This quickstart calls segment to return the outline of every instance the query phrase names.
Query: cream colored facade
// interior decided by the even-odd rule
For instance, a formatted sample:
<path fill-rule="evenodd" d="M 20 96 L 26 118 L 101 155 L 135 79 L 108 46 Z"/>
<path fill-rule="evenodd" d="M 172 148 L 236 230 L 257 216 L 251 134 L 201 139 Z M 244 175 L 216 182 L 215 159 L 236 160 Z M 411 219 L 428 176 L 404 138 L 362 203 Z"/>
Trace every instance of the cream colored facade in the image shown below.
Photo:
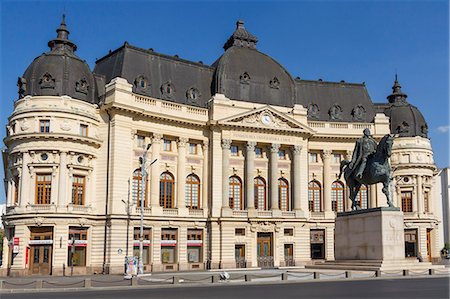
<path fill-rule="evenodd" d="M 74 228 L 86 231 L 85 250 L 85 266 L 75 267 L 75 273 L 123 273 L 125 253 L 132 254 L 135 243 L 133 232 L 139 225 L 140 209 L 133 200 L 134 189 L 133 172 L 140 167 L 139 158 L 143 153 L 142 145 L 151 144 L 147 161 L 158 160 L 148 168 L 147 204 L 144 209 L 144 227 L 150 230 L 146 271 L 171 271 L 195 269 L 305 265 L 312 262 L 311 232 L 319 230 L 324 233 L 323 259 L 334 260 L 334 220 L 332 185 L 338 179 L 340 160 L 351 158 L 355 140 L 361 136 L 363 129 L 369 128 L 377 140 L 389 132 L 389 118 L 379 112 L 372 123 L 321 122 L 307 120 L 307 111 L 304 106 L 282 107 L 265 105 L 230 99 L 216 93 L 210 100 L 207 108 L 198 108 L 134 94 L 130 83 L 121 78 L 114 78 L 106 87 L 106 98 L 100 106 L 64 96 L 30 96 L 17 100 L 7 125 L 6 150 L 4 154 L 6 168 L 7 210 L 3 220 L 6 230 L 2 270 L 5 275 L 8 268 L 11 275 L 31 274 L 33 242 L 30 238 L 35 228 L 50 228 L 52 240 L 47 242 L 50 266 L 49 273 L 60 275 L 67 266 L 70 249 L 69 230 Z M 420 137 L 395 138 L 391 162 L 394 173 L 394 204 L 401 207 L 402 191 L 412 191 L 412 212 L 405 213 L 405 229 L 416 229 L 418 252 L 425 258 L 437 259 L 443 244 L 441 228 L 441 206 L 432 149 L 428 139 Z M 174 178 L 173 207 L 162 207 L 160 203 L 160 176 L 167 171 Z M 193 173 L 199 180 L 199 209 L 186 208 L 186 177 Z M 51 174 L 50 204 L 36 203 L 36 176 L 40 174 Z M 241 180 L 242 209 L 230 208 L 230 179 L 234 175 Z M 72 183 L 74 175 L 84 177 L 84 204 L 72 205 Z M 385 206 L 387 202 L 380 186 L 368 188 L 367 208 Z M 267 205 L 265 209 L 255 209 L 255 177 L 260 177 L 266 182 L 265 195 Z M 311 180 L 320 183 L 320 210 L 310 212 L 308 185 Z M 288 208 L 279 206 L 279 179 L 287 183 Z M 50 132 L 40 133 L 40 123 L 44 119 L 50 121 Z M 200 256 L 190 260 L 187 253 L 194 244 Z M 162 240 L 162 235 L 169 228 L 176 239 Z M 188 233 L 193 230 L 200 233 L 200 240 L 188 239 Z M 87 125 L 87 136 L 80 136 L 80 125 Z M 350 205 L 345 191 L 344 209 L 349 210 Z M 269 259 L 261 258 L 265 249 L 269 250 Z M 14 254 L 14 237 L 20 241 Z M 129 216 L 126 208 L 130 200 Z M 166 249 L 170 246 L 173 257 Z"/>

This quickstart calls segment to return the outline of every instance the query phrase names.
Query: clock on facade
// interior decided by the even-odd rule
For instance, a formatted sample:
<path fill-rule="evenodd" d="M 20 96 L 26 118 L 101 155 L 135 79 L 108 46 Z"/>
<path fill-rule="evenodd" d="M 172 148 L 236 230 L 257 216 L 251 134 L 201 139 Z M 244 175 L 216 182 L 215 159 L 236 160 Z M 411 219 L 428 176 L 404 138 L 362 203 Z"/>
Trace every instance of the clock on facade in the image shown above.
<path fill-rule="evenodd" d="M 268 125 L 272 122 L 272 120 L 271 116 L 267 113 L 263 113 L 262 115 L 261 113 L 261 121 L 263 124 Z"/>

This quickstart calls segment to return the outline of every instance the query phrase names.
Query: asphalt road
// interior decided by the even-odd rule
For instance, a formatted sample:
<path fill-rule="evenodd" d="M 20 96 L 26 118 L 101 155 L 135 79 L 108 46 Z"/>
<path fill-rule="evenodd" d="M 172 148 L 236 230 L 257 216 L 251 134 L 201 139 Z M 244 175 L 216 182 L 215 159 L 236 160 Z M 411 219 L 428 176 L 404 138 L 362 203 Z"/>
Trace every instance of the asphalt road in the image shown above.
<path fill-rule="evenodd" d="M 10 294 L 0 294 L 0 298 L 4 299 L 11 298 L 19 298 L 23 299 L 32 298 L 53 299 L 60 298 L 67 299 L 80 298 L 87 299 L 92 298 L 101 299 L 148 298 L 157 299 L 162 298 L 166 299 L 179 298 L 185 299 L 196 298 L 206 298 L 210 299 L 219 298 L 233 298 L 257 299 L 272 298 L 279 299 L 298 298 L 354 298 L 363 299 L 376 298 L 425 298 L 429 299 L 440 298 L 449 298 L 449 277 L 434 278 L 394 279 L 384 279 L 341 281 L 329 281 L 274 284 L 230 284 L 218 286 L 190 287 L 177 287 L 145 289 L 141 288 L 118 290 L 100 290 L 86 291 L 42 292 Z"/>

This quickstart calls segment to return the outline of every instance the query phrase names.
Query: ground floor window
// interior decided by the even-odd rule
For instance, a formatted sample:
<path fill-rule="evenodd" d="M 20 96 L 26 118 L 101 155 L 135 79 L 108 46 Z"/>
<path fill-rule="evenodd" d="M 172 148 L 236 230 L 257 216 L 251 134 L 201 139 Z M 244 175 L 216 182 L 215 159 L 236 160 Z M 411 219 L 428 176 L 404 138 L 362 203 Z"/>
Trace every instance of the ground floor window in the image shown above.
<path fill-rule="evenodd" d="M 239 268 L 244 268 L 246 267 L 245 258 L 245 245 L 243 244 L 236 244 L 235 247 L 235 255 L 236 267 Z"/>
<path fill-rule="evenodd" d="M 202 238 L 203 232 L 201 229 L 188 229 L 187 234 L 187 254 L 188 262 L 191 263 L 197 263 L 202 262 L 202 252 L 203 242 Z"/>
<path fill-rule="evenodd" d="M 311 259 L 324 259 L 325 257 L 325 230 L 321 229 L 319 230 L 311 230 L 310 233 L 311 254 Z"/>
<path fill-rule="evenodd" d="M 69 227 L 68 250 L 68 260 L 67 264 L 70 266 L 86 266 L 86 258 L 87 244 L 88 246 L 87 239 L 87 235 L 88 229 L 79 227 Z"/>
<path fill-rule="evenodd" d="M 405 235 L 405 257 L 417 257 L 417 229 L 406 229 L 404 233 Z"/>
<path fill-rule="evenodd" d="M 161 236 L 161 259 L 162 263 L 171 264 L 176 263 L 177 241 L 177 229 L 162 229 Z"/>
<path fill-rule="evenodd" d="M 293 248 L 294 248 L 293 244 L 284 244 L 284 257 L 286 266 L 294 266 Z"/>
<path fill-rule="evenodd" d="M 144 228 L 143 231 L 143 254 L 142 261 L 143 259 L 143 264 L 146 265 L 150 264 L 150 249 L 151 241 L 150 243 L 151 237 L 151 229 L 149 228 Z M 133 252 L 133 255 L 139 257 L 140 245 L 140 228 L 134 228 Z"/>

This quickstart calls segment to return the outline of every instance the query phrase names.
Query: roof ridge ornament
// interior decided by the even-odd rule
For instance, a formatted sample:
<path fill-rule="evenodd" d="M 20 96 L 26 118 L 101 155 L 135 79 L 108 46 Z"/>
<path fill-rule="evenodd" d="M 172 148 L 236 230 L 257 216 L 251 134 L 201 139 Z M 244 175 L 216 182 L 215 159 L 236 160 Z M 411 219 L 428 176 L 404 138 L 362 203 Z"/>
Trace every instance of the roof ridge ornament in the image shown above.
<path fill-rule="evenodd" d="M 60 26 L 56 29 L 57 35 L 56 39 L 50 40 L 48 43 L 48 45 L 52 51 L 60 51 L 67 50 L 71 52 L 72 52 L 76 51 L 77 47 L 75 44 L 68 39 L 69 33 L 70 33 L 67 27 L 65 20 L 65 14 L 63 14 Z"/>
<path fill-rule="evenodd" d="M 392 87 L 392 92 L 387 98 L 389 102 L 389 103 L 396 104 L 406 104 L 407 102 L 406 103 L 407 94 L 403 93 L 401 89 L 401 85 L 399 84 L 398 79 L 397 72 L 395 75 L 395 79 L 394 84 Z"/>
<path fill-rule="evenodd" d="M 248 32 L 244 26 L 244 21 L 240 20 L 239 19 L 236 23 L 236 29 L 224 45 L 223 47 L 225 51 L 226 50 L 233 46 L 244 47 L 252 49 L 256 49 L 256 44 L 258 41 L 257 37 Z"/>

